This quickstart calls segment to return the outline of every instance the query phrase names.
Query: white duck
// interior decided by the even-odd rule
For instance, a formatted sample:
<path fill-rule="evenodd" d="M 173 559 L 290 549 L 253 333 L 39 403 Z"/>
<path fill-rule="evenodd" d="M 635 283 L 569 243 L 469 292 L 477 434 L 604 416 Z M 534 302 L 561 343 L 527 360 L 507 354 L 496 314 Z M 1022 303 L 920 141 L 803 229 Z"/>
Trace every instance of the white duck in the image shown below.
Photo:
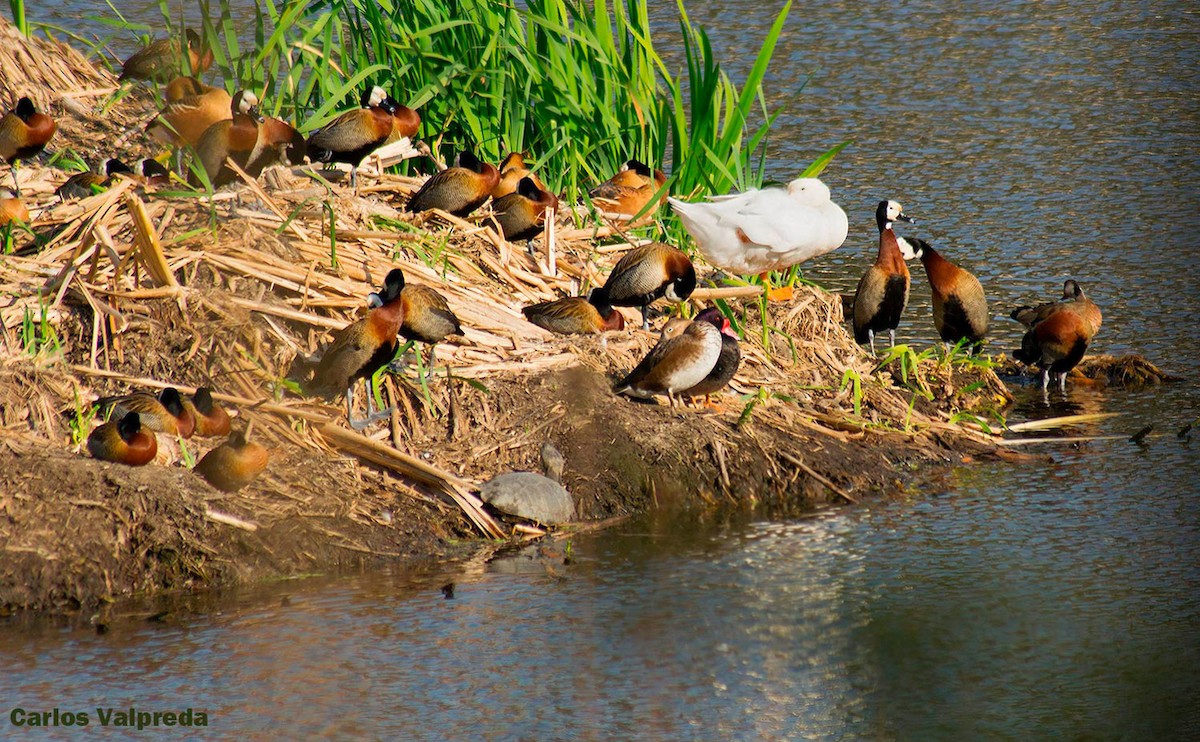
<path fill-rule="evenodd" d="M 674 198 L 668 200 L 704 256 L 714 267 L 740 274 L 765 274 L 770 271 L 784 269 L 839 248 L 848 234 L 848 219 L 842 208 L 832 201 L 829 188 L 818 178 L 800 178 L 792 181 L 784 188 L 770 188 L 709 198 L 708 202 L 687 203 Z M 789 290 L 780 293 L 768 292 L 770 298 L 788 298 Z"/>

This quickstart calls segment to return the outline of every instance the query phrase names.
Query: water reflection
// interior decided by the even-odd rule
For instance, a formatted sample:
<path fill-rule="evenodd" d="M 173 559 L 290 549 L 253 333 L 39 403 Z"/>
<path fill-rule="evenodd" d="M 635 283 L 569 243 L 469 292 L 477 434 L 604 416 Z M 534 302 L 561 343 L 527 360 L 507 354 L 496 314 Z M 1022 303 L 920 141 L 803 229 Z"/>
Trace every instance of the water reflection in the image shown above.
<path fill-rule="evenodd" d="M 105 704 L 209 708 L 219 737 L 236 733 L 438 739 L 471 735 L 520 739 L 1073 738 L 1185 739 L 1200 734 L 1200 505 L 1194 444 L 1172 434 L 1200 414 L 1200 358 L 1190 325 L 1200 309 L 1196 270 L 1198 116 L 1200 14 L 1189 4 L 1071 3 L 1056 1 L 963 7 L 916 1 L 874 6 L 837 2 L 796 5 L 767 85 L 773 105 L 785 110 L 773 134 L 771 175 L 786 179 L 825 148 L 853 137 L 824 175 L 852 218 L 846 246 L 807 268 L 807 275 L 834 289 L 851 290 L 875 253 L 873 209 L 879 198 L 895 197 L 922 220 L 915 230 L 979 276 L 993 305 L 993 349 L 1017 348 L 1022 328 L 1006 317 L 1011 306 L 1052 297 L 1067 275 L 1079 279 L 1106 314 L 1093 351 L 1143 354 L 1190 381 L 1133 392 L 1073 385 L 1046 405 L 1033 381 L 1018 385 L 1012 420 L 1096 412 L 1121 414 L 1068 431 L 1072 435 L 1120 435 L 1121 439 L 1039 448 L 1029 461 L 963 467 L 899 500 L 807 521 L 767 524 L 728 514 L 653 516 L 602 535 L 577 539 L 570 565 L 524 556 L 487 567 L 426 576 L 378 575 L 290 588 L 289 606 L 274 593 L 165 625 L 118 623 L 104 636 L 42 623 L 0 630 L 0 696 L 46 708 Z M 687 3 L 692 19 L 707 26 L 732 76 L 744 75 L 776 8 L 729 0 Z M 922 347 L 935 341 L 927 285 L 919 269 L 899 339 Z M 657 25 L 674 34 L 673 3 L 654 3 Z M 1164 435 L 1133 445 L 1124 438 L 1151 422 Z M 457 584 L 453 601 L 439 591 L 448 581 Z"/>

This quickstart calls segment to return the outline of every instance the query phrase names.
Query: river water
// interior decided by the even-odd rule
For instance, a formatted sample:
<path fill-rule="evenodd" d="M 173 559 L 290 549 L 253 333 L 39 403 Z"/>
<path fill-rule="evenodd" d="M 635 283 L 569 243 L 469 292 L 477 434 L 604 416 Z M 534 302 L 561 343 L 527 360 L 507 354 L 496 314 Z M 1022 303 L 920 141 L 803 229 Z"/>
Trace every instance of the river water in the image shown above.
<path fill-rule="evenodd" d="M 0 633 L 0 697 L 12 707 L 90 711 L 99 706 L 207 710 L 211 735 L 454 739 L 1200 739 L 1200 490 L 1195 441 L 1175 434 L 1200 413 L 1200 352 L 1193 327 L 1199 314 L 1200 9 L 1194 3 L 1050 2 L 803 3 L 794 7 L 767 82 L 772 106 L 784 111 L 772 134 L 771 176 L 785 181 L 822 151 L 846 138 L 855 140 L 822 175 L 852 219 L 846 246 L 806 269 L 806 275 L 835 290 L 850 290 L 875 255 L 874 203 L 897 198 L 920 222 L 900 232 L 924 237 L 979 276 L 993 305 L 992 349 L 1016 348 L 1021 329 L 1006 317 L 1012 305 L 1054 296 L 1067 276 L 1079 280 L 1106 315 L 1093 352 L 1144 354 L 1185 381 L 1139 392 L 1070 387 L 1066 399 L 1023 385 L 1009 421 L 1079 412 L 1117 412 L 1121 416 L 1070 432 L 1121 439 L 1034 447 L 1045 461 L 962 466 L 860 507 L 784 523 L 745 514 L 659 512 L 574 541 L 569 559 L 523 556 L 431 574 L 382 574 L 294 583 L 220 598 L 199 614 L 167 623 L 119 622 L 101 636 L 75 626 L 21 622 Z M 706 26 L 735 80 L 751 65 L 777 3 L 689 1 L 691 20 Z M 935 339 L 925 278 L 919 267 L 899 340 L 925 347 Z M 655 8 L 662 46 L 674 43 L 674 3 Z M 1151 423 L 1156 431 L 1137 445 L 1124 438 Z"/>

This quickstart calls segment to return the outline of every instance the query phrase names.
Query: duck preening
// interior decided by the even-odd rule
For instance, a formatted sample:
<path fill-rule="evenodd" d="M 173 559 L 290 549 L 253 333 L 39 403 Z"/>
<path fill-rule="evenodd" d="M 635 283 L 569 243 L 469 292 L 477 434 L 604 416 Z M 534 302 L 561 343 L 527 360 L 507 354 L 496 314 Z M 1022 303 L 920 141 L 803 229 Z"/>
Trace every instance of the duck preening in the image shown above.
<path fill-rule="evenodd" d="M 590 191 L 589 196 L 596 207 L 607 217 L 626 220 L 634 218 L 645 209 L 655 195 L 666 183 L 666 175 L 660 170 L 655 170 L 635 159 L 626 162 L 614 176 Z"/>
<path fill-rule="evenodd" d="M 158 81 L 169 79 L 183 72 L 190 74 L 199 75 L 211 67 L 214 57 L 212 50 L 204 44 L 197 33 L 188 28 L 185 32 L 187 59 L 187 69 L 183 66 L 184 59 L 178 39 L 170 38 L 157 40 L 128 57 L 123 64 L 119 80 L 133 79 L 137 80 Z"/>
<path fill-rule="evenodd" d="M 737 335 L 732 329 L 730 322 L 715 306 L 702 311 L 696 316 L 695 321 L 704 321 L 716 324 L 720 328 L 722 347 L 716 363 L 706 377 L 697 384 L 681 393 L 685 397 L 709 396 L 723 390 L 730 382 L 740 366 L 741 355 Z"/>
<path fill-rule="evenodd" d="M 404 320 L 403 304 L 401 297 L 405 284 L 404 273 L 399 269 L 393 269 L 386 277 L 384 287 L 378 295 L 379 304 L 370 309 L 367 315 L 339 331 L 325 349 L 310 381 L 305 386 L 306 393 L 332 398 L 345 393 L 348 423 L 357 431 L 390 415 L 391 409 L 376 413 L 372 411 L 371 393 L 368 388 L 368 416 L 356 421 L 352 415 L 352 384 L 360 378 L 368 380 L 394 357 L 398 344 L 397 338 Z"/>
<path fill-rule="evenodd" d="M 870 343 L 871 353 L 875 354 L 874 339 L 877 332 L 888 331 L 890 345 L 894 346 L 895 332 L 907 303 L 911 280 L 905 261 L 915 256 L 912 246 L 896 236 L 891 227 L 896 220 L 916 223 L 913 219 L 903 213 L 902 205 L 894 200 L 880 201 L 876 211 L 876 219 L 879 232 L 879 245 L 876 261 L 861 278 L 856 290 L 853 314 L 853 323 L 856 343 Z"/>
<path fill-rule="evenodd" d="M 157 453 L 157 440 L 154 434 L 144 431 L 139 413 L 130 411 L 124 414 L 117 420 L 107 422 L 100 425 L 91 432 L 87 440 L 87 450 L 96 459 L 134 466 L 142 466 L 153 460 Z"/>
<path fill-rule="evenodd" d="M 205 131 L 216 122 L 231 119 L 232 98 L 224 89 L 206 85 L 195 77 L 181 76 L 173 79 L 166 87 L 166 104 L 146 127 L 147 134 L 159 141 L 178 146 L 197 146 Z"/>
<path fill-rule="evenodd" d="M 504 159 L 499 167 L 500 179 L 492 191 L 491 196 L 495 202 L 509 194 L 516 192 L 520 181 L 525 178 L 531 178 L 535 186 L 542 191 L 549 191 L 541 180 L 528 166 L 525 161 L 526 154 L 522 152 L 511 152 Z"/>
<path fill-rule="evenodd" d="M 520 180 L 516 191 L 503 196 L 494 201 L 493 206 L 496 221 L 500 227 L 503 237 L 508 241 L 531 240 L 543 231 L 545 224 L 546 211 L 549 209 L 558 210 L 558 198 L 553 194 L 540 188 L 532 177 L 525 177 Z"/>
<path fill-rule="evenodd" d="M 291 126 L 278 118 L 262 116 L 258 110 L 258 100 L 251 91 L 238 91 L 231 100 L 231 118 L 216 122 L 204 132 L 196 148 L 202 166 L 211 184 L 216 188 L 238 180 L 238 174 L 225 163 L 227 159 L 238 165 L 249 177 L 257 178 L 267 166 L 282 162 L 299 162 L 305 154 L 305 139 Z"/>
<path fill-rule="evenodd" d="M 720 357 L 722 349 L 722 324 L 710 316 L 690 322 L 677 318 L 670 320 L 664 328 L 659 341 L 644 359 L 624 379 L 614 386 L 614 393 L 650 399 L 656 395 L 666 395 L 670 404 L 674 406 L 678 396 L 702 383 L 713 370 Z"/>
<path fill-rule="evenodd" d="M 11 167 L 16 196 L 20 197 L 20 186 L 17 172 L 20 161 L 34 157 L 42 151 L 56 131 L 56 122 L 47 114 L 38 112 L 30 98 L 22 97 L 13 109 L 0 118 L 0 158 L 7 162 Z"/>
<path fill-rule="evenodd" d="M 186 439 L 192 437 L 196 424 L 196 420 L 183 404 L 183 399 L 178 390 L 172 387 L 166 387 L 157 396 L 143 392 L 98 399 L 94 404 L 100 412 L 108 412 L 109 419 L 119 419 L 131 412 L 138 412 L 140 426 L 147 430 L 180 436 Z"/>
<path fill-rule="evenodd" d="M 249 440 L 250 426 L 244 431 L 236 431 L 225 441 L 208 452 L 194 467 L 194 471 L 216 489 L 227 492 L 239 490 L 254 480 L 269 464 L 269 454 L 266 448 L 256 442 Z"/>
<path fill-rule="evenodd" d="M 973 274 L 946 259 L 926 241 L 916 238 L 907 238 L 906 242 L 911 246 L 915 256 L 921 260 L 931 287 L 934 324 L 943 342 L 951 344 L 966 340 L 978 346 L 986 334 L 989 320 L 987 301 L 981 284 Z"/>
<path fill-rule="evenodd" d="M 374 86 L 363 92 L 360 108 L 344 112 L 332 121 L 311 134 L 307 140 L 307 154 L 313 162 L 349 164 L 351 168 L 351 186 L 357 190 L 357 169 L 362 160 L 377 149 L 387 143 L 393 132 L 395 120 L 393 115 L 400 105 L 379 86 Z"/>
<path fill-rule="evenodd" d="M 530 322 L 551 332 L 559 334 L 596 334 L 611 330 L 624 330 L 624 316 L 609 303 L 603 303 L 603 295 L 593 291 L 589 297 L 568 297 L 523 307 L 522 312 Z"/>
<path fill-rule="evenodd" d="M 425 343 L 429 348 L 428 368 L 432 368 L 435 361 L 434 355 L 436 344 L 451 335 L 464 336 L 459 320 L 442 294 L 430 286 L 418 284 L 406 284 L 401 292 L 403 319 L 400 329 L 400 335 L 409 341 Z"/>
<path fill-rule="evenodd" d="M 593 291 L 592 301 L 599 306 L 609 305 L 614 306 L 641 307 L 644 329 L 649 329 L 648 309 L 650 304 L 656 300 L 664 297 L 673 302 L 683 302 L 696 290 L 697 276 L 692 260 L 682 251 L 665 243 L 653 242 L 629 251 L 623 255 L 610 274 L 604 286 Z"/>
<path fill-rule="evenodd" d="M 714 267 L 740 274 L 760 274 L 766 282 L 770 271 L 784 269 L 827 253 L 841 246 L 849 232 L 846 213 L 831 198 L 829 188 L 817 178 L 801 178 L 792 181 L 784 188 L 753 189 L 743 193 L 714 197 L 704 202 L 686 202 L 671 197 L 669 201 L 701 253 Z M 791 288 L 771 292 L 768 284 L 768 297 L 774 299 L 790 299 Z"/>
<path fill-rule="evenodd" d="M 431 209 L 440 209 L 458 217 L 465 217 L 485 202 L 500 179 L 499 172 L 495 166 L 481 161 L 470 151 L 464 151 L 459 155 L 458 166 L 448 168 L 431 176 L 412 197 L 407 206 L 408 212 L 417 213 Z"/>
<path fill-rule="evenodd" d="M 1050 375 L 1058 377 L 1060 391 L 1065 391 L 1066 374 L 1079 363 L 1102 323 L 1102 315 L 1098 306 L 1085 296 L 1082 287 L 1074 280 L 1067 280 L 1064 284 L 1062 300 L 1032 307 L 1024 306 L 1013 311 L 1010 315 L 1028 328 L 1022 339 L 1022 347 L 1013 352 L 1013 358 L 1026 364 L 1039 366 L 1042 370 L 1042 389 L 1048 390 Z"/>

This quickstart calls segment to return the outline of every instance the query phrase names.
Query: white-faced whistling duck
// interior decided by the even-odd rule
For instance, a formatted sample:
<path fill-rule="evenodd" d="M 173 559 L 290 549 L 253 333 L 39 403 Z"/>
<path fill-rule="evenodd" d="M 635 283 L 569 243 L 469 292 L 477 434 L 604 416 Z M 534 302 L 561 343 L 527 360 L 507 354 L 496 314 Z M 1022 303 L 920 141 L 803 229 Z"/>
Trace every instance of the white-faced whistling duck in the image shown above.
<path fill-rule="evenodd" d="M 608 330 L 624 330 L 624 316 L 610 304 L 602 302 L 603 296 L 598 296 L 594 290 L 589 297 L 568 297 L 523 307 L 522 311 L 528 321 L 551 332 L 559 334 L 599 334 Z"/>
<path fill-rule="evenodd" d="M 159 113 L 146 127 L 146 133 L 158 141 L 178 146 L 197 146 L 204 132 L 216 122 L 231 119 L 232 97 L 222 88 L 208 86 L 194 77 L 181 76 L 172 80 L 166 87 L 166 103 Z"/>
<path fill-rule="evenodd" d="M 194 435 L 200 437 L 208 437 L 225 435 L 229 434 L 231 427 L 231 419 L 226 410 L 215 402 L 209 387 L 199 387 L 192 396 L 192 400 L 183 400 L 184 407 L 192 415 L 196 422 Z"/>
<path fill-rule="evenodd" d="M 171 38 L 157 40 L 133 54 L 125 60 L 119 80 L 131 79 L 153 81 L 160 81 L 173 78 L 182 72 L 194 75 L 200 75 L 212 65 L 214 58 L 212 50 L 202 42 L 198 34 L 193 29 L 187 29 L 185 33 L 188 62 L 188 69 L 183 68 L 183 56 L 177 39 Z"/>
<path fill-rule="evenodd" d="M 629 251 L 619 260 L 602 288 L 596 289 L 599 295 L 593 294 L 594 300 L 601 304 L 607 303 L 616 306 L 641 307 L 644 329 L 649 329 L 648 306 L 657 299 L 664 297 L 673 302 L 684 302 L 693 292 L 697 284 L 697 275 L 691 260 L 686 254 L 674 247 L 662 243 L 654 242 Z"/>
<path fill-rule="evenodd" d="M 160 392 L 158 396 L 143 392 L 113 397 L 101 398 L 94 403 L 101 412 L 110 411 L 109 419 L 119 419 L 131 411 L 139 414 L 141 427 L 147 430 L 179 436 L 186 439 L 192 437 L 196 424 L 196 420 L 183 404 L 183 400 L 178 390 L 172 387 L 167 387 Z"/>
<path fill-rule="evenodd" d="M 855 294 L 853 320 L 855 339 L 860 344 L 869 343 L 873 355 L 875 333 L 888 331 L 890 345 L 894 345 L 895 332 L 907 303 L 910 285 L 910 275 L 905 262 L 914 256 L 911 245 L 898 239 L 892 229 L 893 222 L 897 220 L 913 223 L 913 219 L 904 214 L 900 203 L 888 200 L 879 202 L 876 212 L 876 219 L 879 232 L 879 246 L 876 260 L 860 280 Z"/>
<path fill-rule="evenodd" d="M 916 238 L 906 238 L 907 242 L 912 246 L 915 256 L 922 261 L 931 289 L 934 323 L 941 339 L 948 344 L 955 344 L 965 339 L 977 348 L 986 334 L 989 320 L 987 301 L 981 284 L 973 274 L 946 259 L 926 241 Z"/>
<path fill-rule="evenodd" d="M 245 429 L 233 432 L 228 439 L 212 449 L 196 464 L 194 471 L 216 489 L 227 492 L 239 490 L 251 482 L 268 466 L 269 454 L 266 448 L 256 442 L 248 440 L 252 428 Z"/>
<path fill-rule="evenodd" d="M 495 166 L 482 162 L 471 151 L 463 151 L 459 157 L 459 164 L 437 173 L 430 177 L 410 200 L 406 208 L 409 212 L 416 213 L 437 208 L 459 217 L 465 217 L 485 202 L 499 180 L 499 172 Z"/>
<path fill-rule="evenodd" d="M 1039 366 L 1042 370 L 1042 389 L 1048 390 L 1050 375 L 1057 375 L 1060 391 L 1065 391 L 1066 374 L 1079 363 L 1102 323 L 1102 315 L 1099 307 L 1086 296 L 1077 282 L 1069 280 L 1064 283 L 1063 300 L 1033 307 L 1020 307 L 1010 315 L 1028 328 L 1022 339 L 1022 347 L 1012 353 L 1015 359 L 1029 365 Z"/>
<path fill-rule="evenodd" d="M 393 113 L 400 104 L 387 95 L 382 87 L 374 86 L 363 92 L 360 108 L 347 111 L 311 134 L 307 141 L 307 153 L 312 162 L 333 163 L 344 163 L 351 166 L 351 186 L 357 190 L 357 169 L 362 160 L 387 142 L 392 133 L 394 122 Z"/>
<path fill-rule="evenodd" d="M 344 393 L 346 398 L 348 421 L 352 428 L 359 430 L 390 415 L 391 410 L 372 413 L 371 393 L 368 389 L 368 416 L 356 421 L 352 415 L 352 384 L 359 379 L 371 380 L 372 375 L 392 359 L 398 346 L 397 340 L 404 318 L 401 296 L 405 283 L 403 272 L 394 268 L 386 277 L 383 290 L 378 294 L 379 305 L 370 309 L 366 317 L 358 320 L 339 331 L 325 349 L 311 380 L 305 387 L 307 393 L 332 398 Z"/>
<path fill-rule="evenodd" d="M 505 239 L 509 241 L 531 240 L 544 230 L 546 209 L 558 210 L 558 198 L 553 194 L 540 188 L 530 176 L 520 180 L 516 191 L 501 197 L 493 202 L 495 218 Z"/>

